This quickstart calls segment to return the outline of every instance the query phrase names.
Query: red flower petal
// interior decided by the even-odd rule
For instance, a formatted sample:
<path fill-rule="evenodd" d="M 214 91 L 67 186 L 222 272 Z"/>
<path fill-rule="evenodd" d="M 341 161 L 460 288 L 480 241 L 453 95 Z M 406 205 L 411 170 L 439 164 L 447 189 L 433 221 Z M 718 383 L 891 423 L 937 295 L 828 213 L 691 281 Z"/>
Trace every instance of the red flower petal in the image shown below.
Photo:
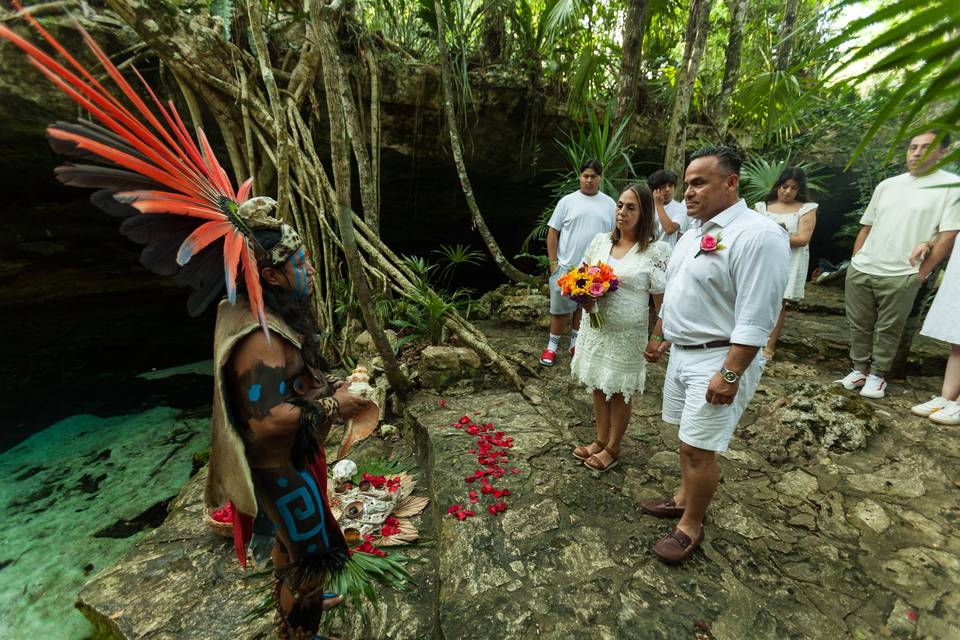
<path fill-rule="evenodd" d="M 442 399 L 442 398 L 438 400 L 438 404 L 440 408 L 445 408 L 446 404 L 446 403 L 445 399 Z"/>
<path fill-rule="evenodd" d="M 912 610 L 907 610 L 906 615 L 906 617 L 910 620 L 915 622 L 918 618 L 918 615 L 916 611 Z"/>
<path fill-rule="evenodd" d="M 469 417 L 465 416 L 464 416 L 459 419 L 460 424 L 468 424 L 470 421 Z"/>
<path fill-rule="evenodd" d="M 455 504 L 448 507 L 447 513 L 450 514 L 455 513 L 463 509 L 463 506 L 460 504 Z"/>

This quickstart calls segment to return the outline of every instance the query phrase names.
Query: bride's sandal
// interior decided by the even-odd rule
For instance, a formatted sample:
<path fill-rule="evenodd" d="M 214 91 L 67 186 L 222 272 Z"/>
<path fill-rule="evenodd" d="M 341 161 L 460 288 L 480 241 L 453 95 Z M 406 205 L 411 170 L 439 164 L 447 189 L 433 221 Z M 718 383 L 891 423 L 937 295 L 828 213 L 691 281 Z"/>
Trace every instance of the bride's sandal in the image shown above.
<path fill-rule="evenodd" d="M 618 457 L 613 455 L 606 447 L 600 451 L 588 457 L 584 462 L 585 466 L 595 471 L 604 472 L 610 469 L 618 464 Z M 605 462 L 602 456 L 608 459 Z"/>
<path fill-rule="evenodd" d="M 604 449 L 604 444 L 595 440 L 587 445 L 581 445 L 574 448 L 572 453 L 575 458 L 581 460 L 586 460 L 593 455 L 598 453 Z"/>

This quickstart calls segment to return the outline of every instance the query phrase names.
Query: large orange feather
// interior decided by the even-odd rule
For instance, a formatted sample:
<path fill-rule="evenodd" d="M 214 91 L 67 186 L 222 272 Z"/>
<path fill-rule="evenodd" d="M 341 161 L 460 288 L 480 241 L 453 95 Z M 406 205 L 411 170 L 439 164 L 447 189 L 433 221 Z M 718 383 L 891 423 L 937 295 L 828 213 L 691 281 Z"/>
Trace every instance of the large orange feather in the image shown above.
<path fill-rule="evenodd" d="M 177 259 L 177 263 L 182 266 L 186 264 L 193 256 L 201 251 L 213 242 L 225 236 L 234 228 L 232 223 L 228 221 L 211 221 L 203 224 L 191 233 L 184 241 L 178 250 Z"/>
<path fill-rule="evenodd" d="M 227 291 L 227 297 L 231 304 L 236 303 L 236 296 L 237 272 L 241 250 L 245 245 L 245 238 L 239 230 L 234 229 L 232 233 L 226 240 L 224 251 L 224 257 L 225 279 Z"/>
<path fill-rule="evenodd" d="M 268 328 L 264 306 L 263 294 L 259 277 L 259 271 L 254 252 L 249 246 L 245 246 L 241 254 L 243 273 L 249 302 L 252 310 L 263 330 L 266 336 L 268 344 L 270 343 L 270 333 Z"/>

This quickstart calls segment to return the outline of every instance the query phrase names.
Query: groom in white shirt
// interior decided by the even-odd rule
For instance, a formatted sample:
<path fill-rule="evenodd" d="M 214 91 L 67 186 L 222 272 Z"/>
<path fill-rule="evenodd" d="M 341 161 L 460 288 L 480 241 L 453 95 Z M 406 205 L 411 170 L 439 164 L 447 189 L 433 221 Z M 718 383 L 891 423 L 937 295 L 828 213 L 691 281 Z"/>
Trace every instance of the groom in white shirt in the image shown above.
<path fill-rule="evenodd" d="M 663 518 L 680 518 L 676 526 L 651 548 L 664 563 L 680 563 L 690 556 L 704 540 L 703 519 L 720 478 L 715 453 L 725 451 L 737 424 L 758 385 L 764 362 L 759 352 L 776 323 L 788 277 L 790 251 L 787 233 L 771 220 L 749 209 L 737 193 L 741 160 L 736 151 L 725 147 L 707 147 L 695 152 L 685 172 L 687 214 L 693 219 L 690 230 L 681 236 L 670 258 L 661 315 L 645 352 L 645 359 L 655 363 L 672 343 L 663 392 L 662 420 L 679 425 L 681 482 L 678 494 L 640 505 L 646 513 Z"/>

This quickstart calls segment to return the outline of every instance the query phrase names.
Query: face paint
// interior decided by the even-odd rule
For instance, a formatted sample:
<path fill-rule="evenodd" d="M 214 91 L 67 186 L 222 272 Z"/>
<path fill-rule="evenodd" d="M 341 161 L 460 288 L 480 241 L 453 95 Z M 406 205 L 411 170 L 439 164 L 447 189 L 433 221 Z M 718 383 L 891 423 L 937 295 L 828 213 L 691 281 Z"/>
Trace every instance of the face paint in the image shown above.
<path fill-rule="evenodd" d="M 305 265 L 306 261 L 305 251 L 301 248 L 296 253 L 292 255 L 290 259 L 293 270 L 294 278 L 294 288 L 293 295 L 297 298 L 305 298 L 308 293 L 308 287 L 306 267 Z"/>

